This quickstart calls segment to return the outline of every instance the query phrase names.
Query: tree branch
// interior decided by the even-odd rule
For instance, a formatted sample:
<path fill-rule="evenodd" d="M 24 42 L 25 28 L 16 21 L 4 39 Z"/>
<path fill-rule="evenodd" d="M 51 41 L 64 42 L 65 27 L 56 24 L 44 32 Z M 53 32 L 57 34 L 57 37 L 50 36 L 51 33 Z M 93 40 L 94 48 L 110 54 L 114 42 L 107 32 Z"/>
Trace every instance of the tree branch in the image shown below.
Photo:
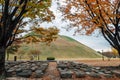
<path fill-rule="evenodd" d="M 104 30 L 101 26 L 101 31 L 104 37 L 110 44 L 110 45 L 116 49 L 116 47 L 113 43 L 113 42 L 108 39 L 104 32 Z"/>

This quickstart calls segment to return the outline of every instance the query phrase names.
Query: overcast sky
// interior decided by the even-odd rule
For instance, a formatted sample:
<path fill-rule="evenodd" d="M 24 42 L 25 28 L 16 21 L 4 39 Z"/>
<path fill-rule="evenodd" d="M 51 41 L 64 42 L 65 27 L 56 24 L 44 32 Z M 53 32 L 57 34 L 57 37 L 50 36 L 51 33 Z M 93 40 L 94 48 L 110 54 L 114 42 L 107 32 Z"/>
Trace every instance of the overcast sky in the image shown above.
<path fill-rule="evenodd" d="M 110 50 L 110 46 L 108 42 L 104 39 L 102 35 L 98 36 L 99 37 L 95 36 L 92 36 L 78 35 L 73 36 L 74 32 L 74 30 L 66 31 L 63 27 L 67 26 L 67 23 L 66 22 L 62 22 L 61 19 L 62 15 L 61 17 L 61 13 L 57 10 L 57 5 L 55 1 L 56 0 L 53 0 L 51 10 L 53 11 L 56 16 L 55 21 L 54 19 L 52 23 L 46 23 L 46 22 L 40 25 L 45 27 L 54 26 L 55 26 L 59 28 L 60 29 L 60 33 L 58 34 L 63 35 L 65 35 L 71 37 L 80 42 L 83 44 L 84 44 L 93 49 L 97 51 L 103 51 L 101 50 L 107 51 L 105 50 Z M 99 35 L 98 33 L 97 35 Z"/>

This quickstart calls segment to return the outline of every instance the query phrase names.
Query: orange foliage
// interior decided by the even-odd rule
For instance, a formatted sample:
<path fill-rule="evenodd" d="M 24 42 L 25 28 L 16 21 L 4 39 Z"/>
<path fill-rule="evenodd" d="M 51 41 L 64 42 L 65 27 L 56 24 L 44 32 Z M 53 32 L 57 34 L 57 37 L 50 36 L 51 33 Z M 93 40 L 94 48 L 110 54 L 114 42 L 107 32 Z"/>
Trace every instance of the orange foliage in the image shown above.
<path fill-rule="evenodd" d="M 119 55 L 118 51 L 114 48 L 111 48 L 112 52 L 115 56 L 119 56 Z"/>
<path fill-rule="evenodd" d="M 30 34 L 28 34 L 24 39 L 25 42 L 29 43 L 34 42 L 34 43 L 37 42 L 45 42 L 49 45 L 52 41 L 56 40 L 56 39 L 58 36 L 59 30 L 58 29 L 54 27 L 50 27 L 47 29 L 40 27 L 39 28 L 35 27 L 33 29 L 33 34 L 28 35 Z"/>
<path fill-rule="evenodd" d="M 103 27 L 105 31 L 106 30 L 110 27 L 108 26 L 109 24 L 114 25 L 116 23 L 115 20 L 117 17 L 119 20 L 120 16 L 120 13 L 115 13 L 115 11 L 118 7 L 120 2 L 119 0 L 113 0 L 111 3 L 111 0 L 73 0 L 69 1 L 71 0 L 66 0 L 67 5 L 64 9 L 62 6 L 62 8 L 65 18 L 69 19 L 72 23 L 70 25 L 74 27 L 82 26 L 81 28 L 79 27 L 78 29 L 81 29 L 77 31 L 85 30 L 86 32 L 86 34 L 90 34 L 95 30 L 102 27 L 102 29 Z M 71 10 L 73 6 L 78 10 L 76 11 L 73 13 L 72 14 Z M 116 28 L 114 27 L 109 29 L 111 29 L 111 31 L 115 30 L 112 28 Z"/>

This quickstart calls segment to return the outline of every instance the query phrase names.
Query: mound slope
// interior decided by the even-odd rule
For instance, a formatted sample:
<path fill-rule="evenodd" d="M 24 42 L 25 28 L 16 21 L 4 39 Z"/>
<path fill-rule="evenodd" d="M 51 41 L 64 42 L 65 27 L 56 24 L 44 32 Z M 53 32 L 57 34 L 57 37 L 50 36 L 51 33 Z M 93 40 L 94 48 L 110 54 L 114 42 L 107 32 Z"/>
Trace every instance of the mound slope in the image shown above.
<path fill-rule="evenodd" d="M 64 59 L 69 58 L 100 58 L 100 55 L 94 50 L 79 42 L 69 37 L 65 36 L 59 36 L 57 40 L 53 42 L 52 42 L 50 46 L 46 46 L 46 45 L 41 43 L 40 46 L 41 46 L 40 49 L 42 53 L 39 55 L 43 58 L 49 57 L 62 58 L 66 58 Z"/>

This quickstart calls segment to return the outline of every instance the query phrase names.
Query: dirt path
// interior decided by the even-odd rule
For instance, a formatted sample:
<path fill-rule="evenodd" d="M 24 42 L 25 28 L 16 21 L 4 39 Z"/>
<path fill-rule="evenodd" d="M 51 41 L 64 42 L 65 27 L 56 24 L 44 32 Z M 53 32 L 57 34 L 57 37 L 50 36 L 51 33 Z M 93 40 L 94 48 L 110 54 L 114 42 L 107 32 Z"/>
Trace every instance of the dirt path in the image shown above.
<path fill-rule="evenodd" d="M 43 80 L 60 80 L 60 76 L 58 71 L 56 67 L 57 67 L 57 63 L 55 62 L 49 62 L 49 65 L 44 76 L 43 75 Z"/>

